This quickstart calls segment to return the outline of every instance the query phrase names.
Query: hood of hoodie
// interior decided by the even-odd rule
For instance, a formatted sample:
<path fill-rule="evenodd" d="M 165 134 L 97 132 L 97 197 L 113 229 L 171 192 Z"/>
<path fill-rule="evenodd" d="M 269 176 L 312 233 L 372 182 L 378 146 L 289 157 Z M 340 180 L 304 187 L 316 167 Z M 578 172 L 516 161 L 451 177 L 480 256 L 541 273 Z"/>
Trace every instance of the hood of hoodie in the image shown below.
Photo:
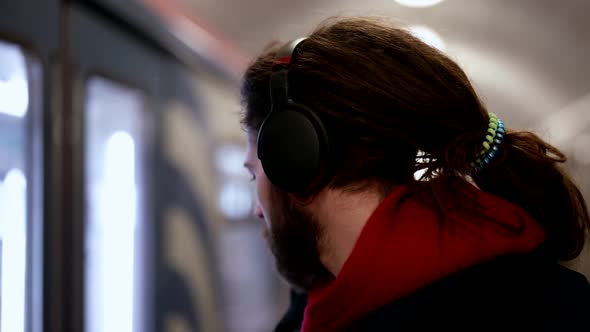
<path fill-rule="evenodd" d="M 459 185 L 461 194 L 467 195 L 477 203 L 477 213 L 456 205 L 447 207 L 445 215 L 438 214 L 435 208 L 417 196 L 409 193 L 409 188 L 401 186 L 392 191 L 377 208 L 367 222 L 360 235 L 351 254 L 334 280 L 310 291 L 302 328 L 303 332 L 324 332 L 337 331 L 377 309 L 404 297 L 443 278 L 473 266 L 503 255 L 528 253 L 539 247 L 547 239 L 544 230 L 525 210 L 510 202 L 479 190 L 465 181 Z"/>

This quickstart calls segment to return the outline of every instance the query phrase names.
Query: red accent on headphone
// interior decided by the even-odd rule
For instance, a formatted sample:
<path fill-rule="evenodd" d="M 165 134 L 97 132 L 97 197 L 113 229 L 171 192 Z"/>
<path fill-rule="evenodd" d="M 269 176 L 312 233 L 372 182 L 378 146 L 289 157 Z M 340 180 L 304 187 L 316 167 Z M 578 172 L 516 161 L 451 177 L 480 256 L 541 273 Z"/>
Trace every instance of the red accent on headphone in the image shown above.
<path fill-rule="evenodd" d="M 286 56 L 282 57 L 281 57 L 274 60 L 273 63 L 273 67 L 279 65 L 283 65 L 292 63 L 291 62 L 291 55 Z"/>

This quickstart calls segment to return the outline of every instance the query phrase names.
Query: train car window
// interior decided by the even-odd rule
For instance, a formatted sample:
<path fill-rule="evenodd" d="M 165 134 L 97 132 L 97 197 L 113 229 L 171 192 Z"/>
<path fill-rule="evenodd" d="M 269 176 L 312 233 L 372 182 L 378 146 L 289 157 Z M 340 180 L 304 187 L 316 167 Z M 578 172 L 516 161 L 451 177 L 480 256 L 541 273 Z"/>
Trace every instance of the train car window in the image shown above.
<path fill-rule="evenodd" d="M 144 143 L 142 136 L 143 110 L 145 106 L 145 95 L 140 91 L 113 81 L 99 77 L 94 77 L 87 81 L 85 112 L 85 161 L 86 173 L 85 186 L 87 200 L 86 215 L 86 264 L 85 268 L 86 288 L 86 331 L 91 332 L 114 331 L 138 331 L 134 323 L 141 319 L 141 306 L 138 302 L 138 290 L 142 289 L 142 277 L 140 273 L 143 260 L 141 256 L 143 208 L 142 187 L 142 147 Z"/>
<path fill-rule="evenodd" d="M 26 288 L 27 272 L 27 172 L 28 168 L 27 161 L 28 142 L 27 127 L 30 95 L 28 77 L 27 59 L 24 51 L 18 45 L 0 41 L 0 285 L 0 331 L 10 331 L 19 332 L 25 330 L 25 302 L 28 294 Z"/>

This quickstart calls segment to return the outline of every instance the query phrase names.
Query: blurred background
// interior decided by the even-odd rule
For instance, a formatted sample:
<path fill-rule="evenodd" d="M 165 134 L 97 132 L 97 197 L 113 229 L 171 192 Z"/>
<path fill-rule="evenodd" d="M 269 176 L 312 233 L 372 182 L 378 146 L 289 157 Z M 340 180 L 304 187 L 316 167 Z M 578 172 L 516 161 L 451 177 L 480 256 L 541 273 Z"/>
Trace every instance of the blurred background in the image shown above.
<path fill-rule="evenodd" d="M 287 40 L 306 35 L 323 19 L 339 15 L 374 15 L 390 17 L 428 43 L 447 53 L 465 69 L 490 110 L 500 115 L 510 128 L 533 129 L 569 154 L 568 167 L 590 200 L 590 33 L 590 0 L 512 0 L 485 1 L 461 0 L 304 0 L 298 1 L 276 0 L 0 0 L 0 332 L 77 331 L 104 332 L 183 331 L 270 331 L 287 308 L 288 290 L 275 274 L 272 259 L 261 236 L 261 222 L 252 217 L 253 189 L 243 168 L 245 136 L 239 125 L 239 82 L 244 69 L 271 39 Z M 566 264 L 590 277 L 590 256 L 588 246 L 580 258 Z"/>

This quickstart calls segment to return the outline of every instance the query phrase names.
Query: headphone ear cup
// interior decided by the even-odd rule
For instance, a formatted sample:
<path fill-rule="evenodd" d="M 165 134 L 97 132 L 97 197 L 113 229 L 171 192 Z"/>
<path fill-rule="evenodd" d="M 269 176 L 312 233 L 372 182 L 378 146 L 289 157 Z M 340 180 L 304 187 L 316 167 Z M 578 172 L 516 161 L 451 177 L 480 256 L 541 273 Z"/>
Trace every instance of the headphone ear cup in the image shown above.
<path fill-rule="evenodd" d="M 257 153 L 267 177 L 277 187 L 288 192 L 301 192 L 309 188 L 323 176 L 322 171 L 328 148 L 327 135 L 322 123 L 314 112 L 300 105 L 290 103 L 283 109 L 279 111 L 272 111 L 262 125 L 258 136 Z"/>

